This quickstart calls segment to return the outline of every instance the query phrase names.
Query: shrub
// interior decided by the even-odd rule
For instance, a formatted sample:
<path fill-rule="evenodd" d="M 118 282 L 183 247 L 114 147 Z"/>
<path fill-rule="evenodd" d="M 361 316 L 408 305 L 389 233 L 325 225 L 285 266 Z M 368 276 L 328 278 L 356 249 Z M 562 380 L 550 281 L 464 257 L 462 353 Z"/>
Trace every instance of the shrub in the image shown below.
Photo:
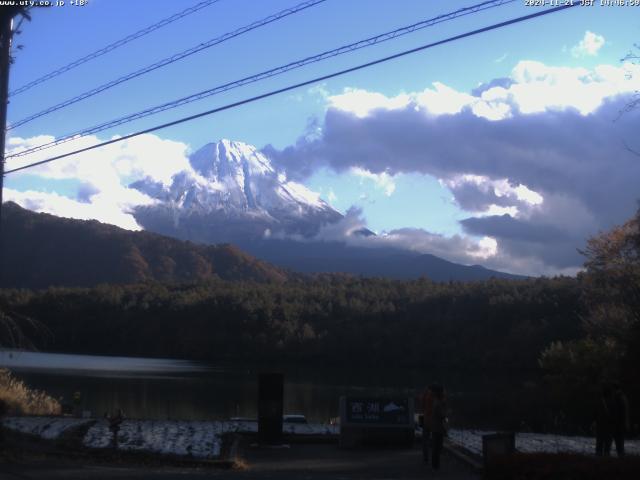
<path fill-rule="evenodd" d="M 14 377 L 10 371 L 6 369 L 0 369 L 0 403 L 5 403 L 6 414 L 21 415 L 58 415 L 61 411 L 61 407 L 58 401 L 43 392 L 29 388 L 24 382 Z"/>

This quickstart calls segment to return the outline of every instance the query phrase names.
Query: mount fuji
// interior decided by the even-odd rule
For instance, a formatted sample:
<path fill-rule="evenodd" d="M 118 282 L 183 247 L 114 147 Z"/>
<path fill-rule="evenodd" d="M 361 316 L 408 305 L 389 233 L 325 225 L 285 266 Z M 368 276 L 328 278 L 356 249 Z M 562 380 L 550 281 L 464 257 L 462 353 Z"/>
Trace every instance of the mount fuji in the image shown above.
<path fill-rule="evenodd" d="M 350 245 L 343 241 L 319 241 L 318 233 L 325 227 L 331 227 L 345 217 L 303 185 L 289 180 L 275 169 L 268 158 L 254 147 L 240 142 L 223 140 L 205 145 L 189 157 L 190 168 L 173 176 L 171 184 L 167 185 L 148 179 L 135 182 L 130 186 L 156 200 L 154 204 L 135 207 L 133 214 L 138 224 L 146 230 L 181 239 L 201 243 L 232 243 L 255 256 L 280 266 L 303 272 L 342 272 L 368 276 L 380 276 L 394 278 L 415 278 L 426 276 L 434 280 L 478 280 L 494 277 L 517 277 L 478 266 L 459 265 L 434 256 L 391 247 L 368 248 Z M 349 233 L 354 237 L 367 237 L 375 235 L 367 229 L 358 229 Z"/>
<path fill-rule="evenodd" d="M 203 147 L 190 156 L 191 171 L 183 171 L 173 177 L 171 185 L 166 185 L 147 179 L 133 183 L 131 187 L 157 200 L 156 205 L 137 207 L 134 215 L 139 224 L 146 229 L 193 241 L 208 243 L 230 242 L 244 244 L 248 241 L 295 236 L 309 238 L 315 235 L 322 226 L 340 220 L 343 216 L 306 187 L 293 181 L 288 181 L 284 175 L 276 171 L 267 157 L 252 146 L 239 142 L 222 140 Z"/>

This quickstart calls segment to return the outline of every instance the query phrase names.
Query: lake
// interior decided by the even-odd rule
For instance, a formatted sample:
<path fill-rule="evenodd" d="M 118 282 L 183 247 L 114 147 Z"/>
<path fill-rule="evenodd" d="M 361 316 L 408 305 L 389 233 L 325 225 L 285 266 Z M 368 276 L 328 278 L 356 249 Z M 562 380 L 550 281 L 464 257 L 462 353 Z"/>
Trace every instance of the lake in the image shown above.
<path fill-rule="evenodd" d="M 63 397 L 63 402 L 71 403 L 74 392 L 81 392 L 83 409 L 91 411 L 96 416 L 122 408 L 129 418 L 183 419 L 188 420 L 227 419 L 234 416 L 257 417 L 257 385 L 258 373 L 264 371 L 278 371 L 284 373 L 284 413 L 301 413 L 313 422 L 328 422 L 330 418 L 338 416 L 338 400 L 341 395 L 376 396 L 414 396 L 427 384 L 445 378 L 451 405 L 456 412 L 452 423 L 487 425 L 501 422 L 492 405 L 492 396 L 521 385 L 520 378 L 503 378 L 499 381 L 479 374 L 446 375 L 401 369 L 312 368 L 308 367 L 225 364 L 209 365 L 180 360 L 97 356 L 10 351 L 0 351 L 0 366 L 9 368 L 32 388 L 45 391 L 56 398 Z"/>

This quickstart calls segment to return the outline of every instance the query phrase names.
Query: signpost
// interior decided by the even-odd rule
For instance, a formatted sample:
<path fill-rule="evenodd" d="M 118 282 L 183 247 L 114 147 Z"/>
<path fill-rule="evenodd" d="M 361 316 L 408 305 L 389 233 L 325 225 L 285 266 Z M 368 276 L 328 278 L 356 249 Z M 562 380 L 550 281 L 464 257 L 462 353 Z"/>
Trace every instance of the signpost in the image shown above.
<path fill-rule="evenodd" d="M 258 433 L 259 441 L 264 444 L 282 444 L 283 407 L 283 375 L 278 373 L 259 373 L 258 400 Z"/>
<path fill-rule="evenodd" d="M 352 447 L 365 444 L 397 445 L 409 447 L 413 444 L 415 428 L 414 423 L 414 403 L 412 398 L 400 397 L 348 397 L 342 396 L 340 400 L 340 447 Z"/>

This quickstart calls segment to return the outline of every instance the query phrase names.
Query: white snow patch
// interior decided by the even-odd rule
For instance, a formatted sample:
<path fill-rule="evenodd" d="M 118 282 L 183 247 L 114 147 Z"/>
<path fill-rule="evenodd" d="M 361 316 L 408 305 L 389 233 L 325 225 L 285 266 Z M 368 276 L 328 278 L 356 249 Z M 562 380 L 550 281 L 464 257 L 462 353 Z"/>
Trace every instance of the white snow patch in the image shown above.
<path fill-rule="evenodd" d="M 83 444 L 87 447 L 92 448 L 105 448 L 113 444 L 113 434 L 109 427 L 109 422 L 106 420 L 98 420 L 87 432 L 83 440 Z"/>
<path fill-rule="evenodd" d="M 222 442 L 221 435 L 223 431 L 222 422 L 200 421 L 133 420 L 125 420 L 120 427 L 117 440 L 118 448 L 124 450 L 137 450 L 184 456 L 190 456 L 198 458 L 212 458 L 220 456 Z"/>
<path fill-rule="evenodd" d="M 141 420 L 129 419 L 122 422 L 117 437 L 117 449 L 132 451 L 141 451 L 199 458 L 216 458 L 221 455 L 222 435 L 229 432 L 248 433 L 257 433 L 258 425 L 257 421 L 185 421 L 163 420 Z M 38 436 L 47 439 L 57 439 L 66 430 L 95 422 L 88 430 L 83 440 L 83 445 L 89 448 L 107 448 L 113 445 L 113 433 L 110 428 L 108 420 L 82 419 L 67 417 L 8 417 L 2 422 L 5 427 L 13 430 Z M 336 435 L 340 432 L 337 425 L 317 424 L 304 424 L 284 423 L 283 432 L 287 434 L 304 435 Z"/>
<path fill-rule="evenodd" d="M 238 421 L 234 421 L 224 422 L 224 428 L 223 426 L 225 432 L 246 433 L 257 433 L 258 429 L 258 425 L 257 421 L 244 421 L 240 420 Z"/>
<path fill-rule="evenodd" d="M 301 184 L 291 181 L 281 186 L 281 191 L 298 203 L 310 205 L 321 209 L 327 207 L 326 203 L 321 199 L 319 194 L 310 190 Z"/>
<path fill-rule="evenodd" d="M 1 422 L 5 428 L 19 432 L 34 435 L 46 439 L 58 439 L 65 431 L 90 423 L 91 419 L 83 419 L 67 417 L 7 417 Z"/>
<path fill-rule="evenodd" d="M 246 161 L 252 175 L 261 175 L 274 174 L 275 172 L 269 160 L 253 146 L 242 142 L 223 139 L 219 142 L 225 147 L 226 157 L 230 162 L 240 165 Z"/>
<path fill-rule="evenodd" d="M 590 437 L 532 433 L 516 433 L 516 450 L 525 453 L 560 453 L 595 454 L 595 438 Z M 497 433 L 493 431 L 451 429 L 448 433 L 449 440 L 475 454 L 482 455 L 482 435 Z M 632 455 L 640 455 L 640 440 L 626 440 L 625 445 L 625 453 Z"/>

